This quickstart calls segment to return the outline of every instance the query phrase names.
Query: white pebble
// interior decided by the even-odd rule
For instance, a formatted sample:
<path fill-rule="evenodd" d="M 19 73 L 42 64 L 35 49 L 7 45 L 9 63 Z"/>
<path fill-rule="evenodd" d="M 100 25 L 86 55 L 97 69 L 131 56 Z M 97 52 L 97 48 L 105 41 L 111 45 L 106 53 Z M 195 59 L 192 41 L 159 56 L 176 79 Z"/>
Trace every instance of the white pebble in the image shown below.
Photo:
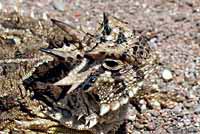
<path fill-rule="evenodd" d="M 3 6 L 1 2 L 0 3 L 0 10 L 4 9 L 3 8 Z"/>
<path fill-rule="evenodd" d="M 168 80 L 167 81 L 172 79 L 173 78 L 172 73 L 170 70 L 166 69 L 165 70 L 164 69 L 162 73 L 162 77 L 164 80 Z"/>
<path fill-rule="evenodd" d="M 54 0 L 53 3 L 53 7 L 59 11 L 64 11 L 65 10 L 65 6 L 66 4 L 64 0 Z"/>

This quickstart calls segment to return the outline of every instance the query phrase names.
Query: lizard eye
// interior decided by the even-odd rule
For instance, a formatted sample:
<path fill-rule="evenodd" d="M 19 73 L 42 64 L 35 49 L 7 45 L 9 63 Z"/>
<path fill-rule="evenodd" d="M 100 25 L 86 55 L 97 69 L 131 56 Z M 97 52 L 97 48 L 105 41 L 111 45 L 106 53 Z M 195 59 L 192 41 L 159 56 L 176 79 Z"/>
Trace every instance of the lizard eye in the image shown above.
<path fill-rule="evenodd" d="M 121 69 L 122 68 L 122 64 L 121 61 L 117 60 L 110 59 L 106 59 L 106 61 L 105 59 L 102 65 L 104 68 L 112 71 L 116 71 Z"/>

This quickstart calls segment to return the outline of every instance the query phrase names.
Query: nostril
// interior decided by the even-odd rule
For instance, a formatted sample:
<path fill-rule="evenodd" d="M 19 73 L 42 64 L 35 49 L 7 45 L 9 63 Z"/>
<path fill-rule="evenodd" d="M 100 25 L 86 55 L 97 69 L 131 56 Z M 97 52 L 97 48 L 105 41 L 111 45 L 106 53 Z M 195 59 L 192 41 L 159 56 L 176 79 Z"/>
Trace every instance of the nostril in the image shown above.
<path fill-rule="evenodd" d="M 76 57 L 78 59 L 82 59 L 83 57 L 79 54 L 77 54 Z"/>
<path fill-rule="evenodd" d="M 122 52 L 121 59 L 124 60 L 128 58 L 128 56 L 127 52 L 124 52 L 123 54 Z"/>

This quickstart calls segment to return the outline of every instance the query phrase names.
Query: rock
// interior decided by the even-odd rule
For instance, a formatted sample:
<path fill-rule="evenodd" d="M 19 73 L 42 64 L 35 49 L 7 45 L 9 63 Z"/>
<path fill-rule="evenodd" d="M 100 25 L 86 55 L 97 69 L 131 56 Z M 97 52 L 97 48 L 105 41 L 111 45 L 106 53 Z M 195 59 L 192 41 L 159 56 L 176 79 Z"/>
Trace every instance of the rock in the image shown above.
<path fill-rule="evenodd" d="M 147 129 L 148 130 L 153 131 L 151 130 L 155 130 L 156 126 L 154 122 L 150 122 L 152 123 L 148 123 L 146 127 Z"/>
<path fill-rule="evenodd" d="M 184 124 L 187 126 L 188 126 L 192 123 L 190 119 L 187 118 L 183 120 Z"/>
<path fill-rule="evenodd" d="M 162 78 L 167 81 L 171 80 L 173 78 L 172 73 L 170 70 L 166 69 L 164 69 L 162 73 Z"/>
<path fill-rule="evenodd" d="M 2 66 L 0 66 L 0 76 L 4 74 L 3 73 L 4 70 Z"/>
<path fill-rule="evenodd" d="M 184 14 L 178 14 L 174 16 L 173 17 L 173 18 L 175 22 L 184 21 L 186 19 L 186 15 Z"/>
<path fill-rule="evenodd" d="M 128 108 L 126 118 L 127 120 L 134 121 L 136 119 L 137 109 L 136 111 L 135 107 L 132 107 L 131 104 Z"/>
<path fill-rule="evenodd" d="M 200 113 L 200 104 L 196 105 L 198 106 L 195 106 L 194 112 L 198 114 Z"/>
<path fill-rule="evenodd" d="M 182 122 L 177 122 L 177 125 L 175 126 L 179 127 L 179 128 L 184 126 L 184 123 Z"/>
<path fill-rule="evenodd" d="M 183 104 L 179 104 L 177 105 L 176 105 L 172 111 L 177 114 L 182 112 L 182 110 Z"/>
<path fill-rule="evenodd" d="M 133 133 L 136 134 L 141 134 L 141 132 L 136 130 L 134 130 Z"/>
<path fill-rule="evenodd" d="M 160 114 L 158 110 L 151 110 L 150 113 L 153 117 L 158 117 Z"/>
<path fill-rule="evenodd" d="M 146 107 L 147 102 L 145 100 L 141 100 L 139 101 L 140 107 L 140 109 L 143 114 L 147 109 L 147 105 Z"/>
<path fill-rule="evenodd" d="M 4 9 L 3 8 L 2 2 L 0 0 L 0 10 Z"/>
<path fill-rule="evenodd" d="M 15 44 L 21 44 L 21 39 L 18 37 L 13 37 L 13 42 L 14 40 Z"/>
<path fill-rule="evenodd" d="M 158 38 L 154 38 L 156 37 L 153 38 L 148 42 L 151 48 L 157 48 L 158 46 Z"/>
<path fill-rule="evenodd" d="M 65 5 L 66 5 L 64 0 L 54 0 L 53 3 L 52 3 L 54 8 L 59 11 L 64 11 L 65 9 Z"/>
<path fill-rule="evenodd" d="M 150 101 L 150 106 L 154 109 L 161 109 L 161 105 L 160 104 L 157 100 L 153 99 Z"/>
<path fill-rule="evenodd" d="M 196 76 L 198 76 L 195 63 L 192 63 L 190 67 L 186 68 L 184 74 L 186 80 L 189 81 L 196 80 Z"/>
<path fill-rule="evenodd" d="M 144 125 L 137 122 L 134 124 L 134 127 L 137 129 L 143 129 L 144 127 Z"/>
<path fill-rule="evenodd" d="M 158 85 L 159 84 L 152 84 L 152 89 L 155 89 L 156 91 L 160 91 L 160 89 Z"/>

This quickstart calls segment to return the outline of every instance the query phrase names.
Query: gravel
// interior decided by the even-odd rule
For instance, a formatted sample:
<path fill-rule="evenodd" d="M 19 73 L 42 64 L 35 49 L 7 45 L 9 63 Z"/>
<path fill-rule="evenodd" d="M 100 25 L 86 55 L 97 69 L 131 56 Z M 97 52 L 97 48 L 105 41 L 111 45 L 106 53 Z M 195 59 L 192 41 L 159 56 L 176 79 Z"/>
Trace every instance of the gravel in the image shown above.
<path fill-rule="evenodd" d="M 21 1 L 20 5 L 17 6 L 15 0 L 0 0 L 0 10 L 7 11 L 18 10 L 20 14 L 45 19 L 54 18 L 62 20 L 78 27 L 81 25 L 86 29 L 83 30 L 94 32 L 96 25 L 101 18 L 103 10 L 125 21 L 129 22 L 129 26 L 139 31 L 154 31 L 157 37 L 150 40 L 150 45 L 155 48 L 158 55 L 158 67 L 154 70 L 153 74 L 148 77 L 146 81 L 147 85 L 156 85 L 157 90 L 151 93 L 147 93 L 147 97 L 140 100 L 138 105 L 142 111 L 137 111 L 134 105 L 130 104 L 130 109 L 127 116 L 126 131 L 119 131 L 120 134 L 126 133 L 145 134 L 198 134 L 200 131 L 200 54 L 200 38 L 199 34 L 200 30 L 200 0 L 167 0 L 169 1 L 157 0 L 153 1 L 147 0 L 123 0 L 125 1 L 117 0 L 98 1 L 94 0 L 90 1 L 76 0 L 34 0 Z M 146 100 L 148 97 L 150 106 Z"/>

